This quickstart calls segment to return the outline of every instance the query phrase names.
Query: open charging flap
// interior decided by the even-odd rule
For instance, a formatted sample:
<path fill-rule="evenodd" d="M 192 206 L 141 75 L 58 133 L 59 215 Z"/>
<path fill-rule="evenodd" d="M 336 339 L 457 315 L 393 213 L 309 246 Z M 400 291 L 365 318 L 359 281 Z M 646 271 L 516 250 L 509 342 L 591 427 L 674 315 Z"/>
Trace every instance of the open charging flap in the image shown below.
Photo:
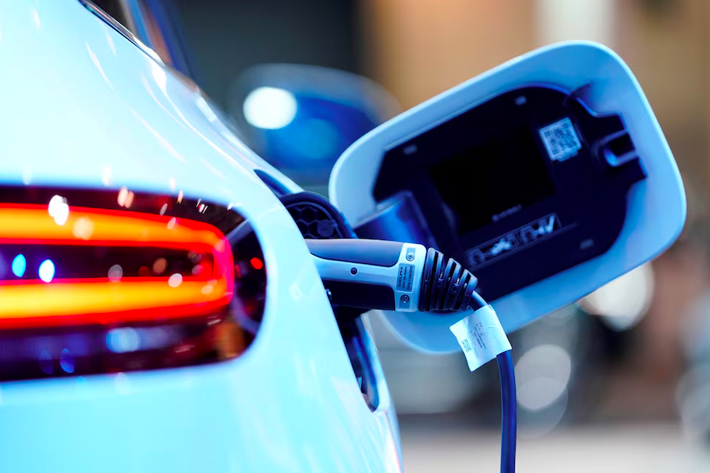
<path fill-rule="evenodd" d="M 684 189 L 674 158 L 644 93 L 628 67 L 615 53 L 598 43 L 570 42 L 549 46 L 521 56 L 464 83 L 392 119 L 355 142 L 339 159 L 330 177 L 329 196 L 362 238 L 415 242 L 434 247 L 465 265 L 479 280 L 479 293 L 492 304 L 508 333 L 582 297 L 663 252 L 678 236 L 685 222 L 686 206 Z M 449 329 L 463 314 L 385 312 L 386 319 L 401 338 L 419 350 L 444 354 L 460 349 Z"/>

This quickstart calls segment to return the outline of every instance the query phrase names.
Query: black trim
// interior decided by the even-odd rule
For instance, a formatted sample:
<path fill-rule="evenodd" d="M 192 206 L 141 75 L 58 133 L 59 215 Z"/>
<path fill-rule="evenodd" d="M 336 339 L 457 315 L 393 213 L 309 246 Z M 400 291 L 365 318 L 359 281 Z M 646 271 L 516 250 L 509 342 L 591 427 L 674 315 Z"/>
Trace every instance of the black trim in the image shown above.
<path fill-rule="evenodd" d="M 78 0 L 84 7 L 130 42 L 144 53 L 161 65 L 166 66 L 165 64 L 156 52 L 146 46 L 127 28 L 99 7 L 89 0 Z"/>
<path fill-rule="evenodd" d="M 255 169 L 254 172 L 275 195 L 280 198 L 290 193 L 289 189 L 277 179 L 270 174 L 264 171 L 259 169 Z"/>
<path fill-rule="evenodd" d="M 394 291 L 390 286 L 373 284 L 367 284 L 323 279 L 323 284 L 331 293 L 331 300 L 332 304 L 336 305 L 369 310 L 375 307 L 381 310 L 395 310 L 395 296 Z"/>

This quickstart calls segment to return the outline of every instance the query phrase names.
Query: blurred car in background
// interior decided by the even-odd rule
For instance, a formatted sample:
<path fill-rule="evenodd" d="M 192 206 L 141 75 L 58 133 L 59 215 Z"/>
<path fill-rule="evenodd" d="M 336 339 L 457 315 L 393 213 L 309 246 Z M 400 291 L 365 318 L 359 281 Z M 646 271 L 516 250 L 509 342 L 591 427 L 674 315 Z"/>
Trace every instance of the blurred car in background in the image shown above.
<path fill-rule="evenodd" d="M 379 85 L 363 77 L 351 73 L 315 66 L 288 64 L 263 64 L 246 70 L 232 82 L 227 110 L 243 133 L 248 144 L 265 159 L 301 185 L 324 193 L 331 170 L 337 159 L 354 141 L 400 112 L 397 101 Z"/>

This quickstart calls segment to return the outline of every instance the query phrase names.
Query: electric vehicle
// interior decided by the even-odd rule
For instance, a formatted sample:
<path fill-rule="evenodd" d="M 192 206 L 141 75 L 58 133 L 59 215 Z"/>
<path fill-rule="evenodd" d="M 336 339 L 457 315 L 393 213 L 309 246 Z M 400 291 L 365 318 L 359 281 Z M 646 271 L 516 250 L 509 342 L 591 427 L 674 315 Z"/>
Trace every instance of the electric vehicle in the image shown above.
<path fill-rule="evenodd" d="M 300 188 L 247 148 L 220 113 L 189 78 L 189 60 L 173 51 L 160 0 L 118 2 L 124 12 L 142 11 L 134 26 L 163 56 L 157 54 L 115 19 L 87 0 L 24 0 L 0 6 L 0 52 L 4 114 L 0 149 L 6 158 L 0 173 L 0 376 L 0 467 L 12 471 L 59 470 L 400 471 L 401 457 L 395 415 L 378 360 L 361 311 L 378 308 L 401 338 L 425 352 L 448 353 L 462 349 L 472 370 L 497 356 L 503 397 L 502 471 L 514 471 L 516 406 L 511 346 L 504 334 L 569 303 L 659 254 L 677 237 L 685 217 L 685 198 L 673 157 L 639 85 L 617 55 L 598 44 L 572 43 L 547 47 L 500 66 L 376 128 L 344 152 L 331 175 L 329 194 L 362 237 L 396 241 L 357 241 L 340 212 L 320 196 L 305 197 Z M 465 263 L 466 267 L 433 248 L 439 245 Z M 480 186 L 445 185 L 475 178 Z M 336 235 L 342 241 L 303 241 Z M 436 190 L 423 196 L 418 182 Z M 479 289 L 471 268 L 486 281 Z M 517 177 L 505 166 L 511 156 Z"/>
<path fill-rule="evenodd" d="M 17 0 L 0 4 L 0 101 L 3 111 L 0 127 L 0 219 L 4 220 L 0 246 L 0 297 L 0 471 L 401 471 L 401 457 L 396 418 L 376 354 L 365 326 L 339 327 L 300 231 L 275 194 L 299 192 L 300 188 L 247 148 L 193 81 L 175 70 L 108 14 L 80 0 Z"/>

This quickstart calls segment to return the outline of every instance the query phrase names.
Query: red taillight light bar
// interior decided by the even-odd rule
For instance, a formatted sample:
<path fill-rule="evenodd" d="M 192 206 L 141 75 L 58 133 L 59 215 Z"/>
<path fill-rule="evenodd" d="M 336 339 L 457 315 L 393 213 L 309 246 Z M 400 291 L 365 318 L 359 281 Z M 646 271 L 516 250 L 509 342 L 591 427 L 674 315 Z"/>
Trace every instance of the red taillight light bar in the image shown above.
<path fill-rule="evenodd" d="M 245 351 L 257 335 L 262 320 L 266 300 L 267 270 L 260 242 L 244 215 L 231 206 L 178 195 L 163 195 L 132 190 L 0 185 L 0 381 L 109 373 L 190 366 L 233 359 Z"/>
<path fill-rule="evenodd" d="M 0 327 L 22 328 L 63 324 L 101 324 L 175 318 L 204 315 L 227 306 L 233 297 L 234 275 L 234 262 L 230 245 L 221 231 L 212 225 L 194 220 L 125 210 L 110 210 L 81 207 L 66 208 L 61 216 L 51 215 L 46 205 L 28 204 L 0 204 L 0 245 L 25 245 L 39 248 L 56 247 L 111 247 L 134 248 L 138 251 L 143 248 L 160 248 L 209 255 L 213 261 L 208 270 L 193 274 L 174 273 L 159 277 L 147 276 L 67 278 L 57 277 L 48 283 L 37 279 L 0 280 Z"/>
<path fill-rule="evenodd" d="M 224 236 L 220 231 L 211 225 L 193 220 L 135 212 L 128 210 L 122 211 L 86 208 L 71 208 L 66 217 L 59 221 L 49 213 L 46 205 L 24 204 L 0 204 L 0 243 L 23 243 L 107 246 L 137 246 L 146 244 L 170 248 L 192 248 L 196 246 L 206 246 L 212 248 L 218 248 L 226 243 Z"/>

